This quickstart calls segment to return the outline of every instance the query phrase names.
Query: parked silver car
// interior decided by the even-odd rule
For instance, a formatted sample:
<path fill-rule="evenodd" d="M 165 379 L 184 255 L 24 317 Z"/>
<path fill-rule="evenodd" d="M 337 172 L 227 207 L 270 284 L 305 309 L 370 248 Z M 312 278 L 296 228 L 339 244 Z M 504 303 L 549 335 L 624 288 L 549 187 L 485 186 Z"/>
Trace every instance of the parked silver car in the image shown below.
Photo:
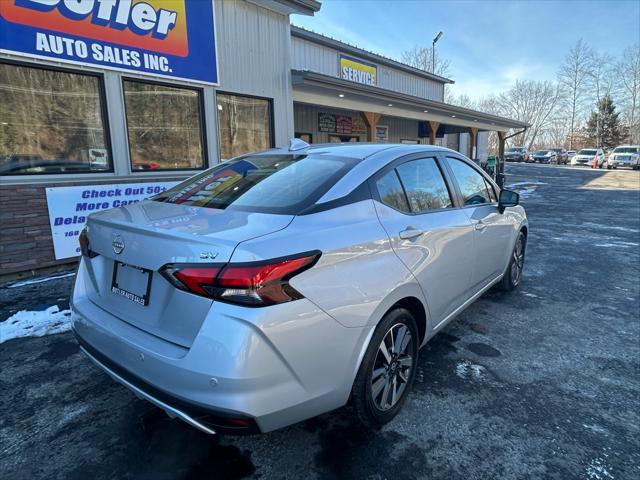
<path fill-rule="evenodd" d="M 516 193 L 499 187 L 470 160 L 447 148 L 416 145 L 319 145 L 310 147 L 305 144 L 243 156 L 207 170 L 150 199 L 91 215 L 81 236 L 82 256 L 72 297 L 73 329 L 83 350 L 103 370 L 137 394 L 202 431 L 244 433 L 267 432 L 343 406 L 350 400 L 363 424 L 377 427 L 392 419 L 402 407 L 415 377 L 419 348 L 495 283 L 510 291 L 521 281 L 528 229 L 527 218 Z"/>
<path fill-rule="evenodd" d="M 606 164 L 606 156 L 603 150 L 599 148 L 588 148 L 579 150 L 575 156 L 571 160 L 571 165 L 585 165 L 591 168 L 596 164 L 598 168 L 603 168 Z"/>

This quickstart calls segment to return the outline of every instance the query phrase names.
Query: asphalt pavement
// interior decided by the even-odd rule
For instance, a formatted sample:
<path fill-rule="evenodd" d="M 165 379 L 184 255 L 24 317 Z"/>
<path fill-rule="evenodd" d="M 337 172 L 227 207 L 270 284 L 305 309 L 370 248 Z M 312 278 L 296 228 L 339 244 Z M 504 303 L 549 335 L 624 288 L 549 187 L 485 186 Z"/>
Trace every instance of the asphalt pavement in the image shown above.
<path fill-rule="evenodd" d="M 353 421 L 348 407 L 269 434 L 248 437 L 208 436 L 176 420 L 171 420 L 96 369 L 80 351 L 70 333 L 10 340 L 0 345 L 0 479 L 38 478 L 91 479 L 257 478 L 442 479 L 640 479 L 640 172 L 516 164 L 509 164 L 507 182 L 520 192 L 531 223 L 524 278 L 517 291 L 507 294 L 491 290 L 429 342 L 421 352 L 415 387 L 399 417 L 378 432 L 365 431 Z M 36 284 L 0 289 L 0 322 L 19 310 L 43 310 L 52 305 L 67 309 L 72 276 Z"/>

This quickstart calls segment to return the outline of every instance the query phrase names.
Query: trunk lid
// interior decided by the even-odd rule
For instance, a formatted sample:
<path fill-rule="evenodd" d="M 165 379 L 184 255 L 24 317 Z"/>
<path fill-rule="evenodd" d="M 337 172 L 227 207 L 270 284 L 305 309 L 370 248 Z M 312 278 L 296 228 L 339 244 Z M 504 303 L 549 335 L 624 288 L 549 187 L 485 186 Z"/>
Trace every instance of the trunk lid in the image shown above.
<path fill-rule="evenodd" d="M 160 338 L 185 347 L 190 347 L 212 305 L 212 300 L 176 289 L 157 270 L 169 263 L 228 263 L 236 246 L 241 242 L 283 229 L 291 222 L 294 216 L 206 208 L 150 201 L 143 201 L 138 203 L 90 215 L 87 223 L 90 249 L 99 255 L 85 261 L 89 269 L 91 285 L 87 285 L 89 299 L 96 305 L 128 323 Z"/>

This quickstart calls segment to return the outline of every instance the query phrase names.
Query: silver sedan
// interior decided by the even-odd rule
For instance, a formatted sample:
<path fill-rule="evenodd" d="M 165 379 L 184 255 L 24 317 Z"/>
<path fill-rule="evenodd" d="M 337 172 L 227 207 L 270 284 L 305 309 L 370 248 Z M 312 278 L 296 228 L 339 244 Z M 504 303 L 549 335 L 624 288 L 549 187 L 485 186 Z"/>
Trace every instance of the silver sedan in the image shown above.
<path fill-rule="evenodd" d="M 340 407 L 351 401 L 358 416 L 366 426 L 379 426 L 391 420 L 403 406 L 414 380 L 420 347 L 494 284 L 511 291 L 521 282 L 528 231 L 527 219 L 516 192 L 501 190 L 479 167 L 462 155 L 446 148 L 417 145 L 307 145 L 294 142 L 291 147 L 247 155 L 215 166 L 148 200 L 91 215 L 81 236 L 82 256 L 72 297 L 73 329 L 84 352 L 104 371 L 138 395 L 204 432 L 264 433 Z"/>

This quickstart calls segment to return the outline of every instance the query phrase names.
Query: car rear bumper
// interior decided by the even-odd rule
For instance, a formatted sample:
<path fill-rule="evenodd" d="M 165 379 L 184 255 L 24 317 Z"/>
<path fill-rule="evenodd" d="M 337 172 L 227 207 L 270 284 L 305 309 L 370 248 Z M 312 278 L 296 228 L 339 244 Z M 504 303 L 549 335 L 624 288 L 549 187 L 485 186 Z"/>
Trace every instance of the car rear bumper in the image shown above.
<path fill-rule="evenodd" d="M 206 433 L 227 432 L 239 434 L 271 431 L 337 408 L 347 403 L 362 347 L 371 328 L 345 328 L 306 299 L 268 308 L 242 308 L 231 305 L 215 303 L 190 348 L 173 344 L 130 325 L 92 303 L 83 293 L 81 267 L 72 302 L 73 328 L 81 346 L 90 359 L 116 380 L 138 395 Z"/>

